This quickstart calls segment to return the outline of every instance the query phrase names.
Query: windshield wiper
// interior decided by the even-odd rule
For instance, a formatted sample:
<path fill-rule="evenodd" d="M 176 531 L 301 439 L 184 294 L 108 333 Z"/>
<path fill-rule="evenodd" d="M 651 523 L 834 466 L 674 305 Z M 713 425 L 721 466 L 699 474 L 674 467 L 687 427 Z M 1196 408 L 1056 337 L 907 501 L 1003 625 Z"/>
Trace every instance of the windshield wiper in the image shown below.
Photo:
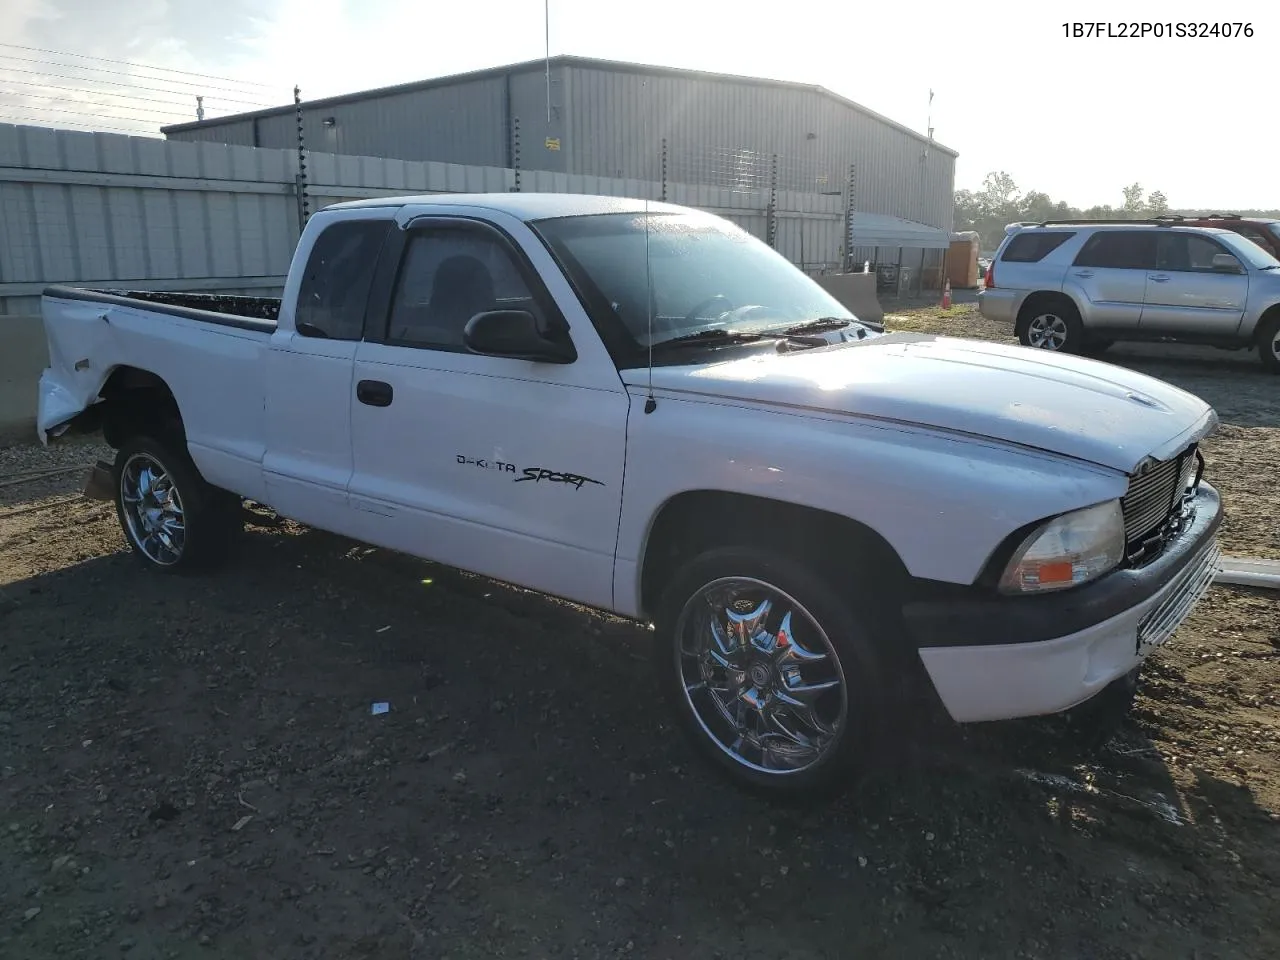
<path fill-rule="evenodd" d="M 671 348 L 706 346 L 716 346 L 728 344 L 756 342 L 766 338 L 765 334 L 715 328 L 702 330 L 656 342 L 651 346 L 654 351 Z"/>
<path fill-rule="evenodd" d="M 742 343 L 752 343 L 767 339 L 801 338 L 806 334 L 845 328 L 855 322 L 844 318 L 825 317 L 782 328 L 769 328 L 751 331 L 743 331 L 719 328 L 705 329 L 653 343 L 654 351 L 668 348 L 715 346 Z"/>
<path fill-rule="evenodd" d="M 840 329 L 849 326 L 853 321 L 847 319 L 832 317 L 825 317 L 801 323 L 781 330 L 770 332 L 782 335 L 791 335 Z"/>

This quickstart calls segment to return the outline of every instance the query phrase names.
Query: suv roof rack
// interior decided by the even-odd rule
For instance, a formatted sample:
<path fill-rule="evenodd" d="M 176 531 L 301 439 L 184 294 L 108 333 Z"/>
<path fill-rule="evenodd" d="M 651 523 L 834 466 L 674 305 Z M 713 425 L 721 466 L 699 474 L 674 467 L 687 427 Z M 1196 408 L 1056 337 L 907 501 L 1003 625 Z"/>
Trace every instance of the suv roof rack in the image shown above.
<path fill-rule="evenodd" d="M 1147 225 L 1170 226 L 1188 219 L 1177 215 L 1168 215 L 1152 218 L 1091 218 L 1069 219 L 1054 219 L 1042 221 L 1035 225 L 1042 227 L 1056 225 L 1086 225 L 1107 224 L 1130 225 Z"/>

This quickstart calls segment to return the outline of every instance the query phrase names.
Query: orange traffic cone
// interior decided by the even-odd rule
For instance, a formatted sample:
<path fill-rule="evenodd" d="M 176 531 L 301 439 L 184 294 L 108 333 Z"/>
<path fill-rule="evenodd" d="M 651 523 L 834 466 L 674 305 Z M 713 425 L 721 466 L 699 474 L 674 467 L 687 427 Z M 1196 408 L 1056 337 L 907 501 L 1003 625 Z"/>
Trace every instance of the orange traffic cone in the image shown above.
<path fill-rule="evenodd" d="M 942 302 L 941 306 L 943 310 L 949 310 L 951 306 L 951 285 L 948 277 L 944 283 Z"/>

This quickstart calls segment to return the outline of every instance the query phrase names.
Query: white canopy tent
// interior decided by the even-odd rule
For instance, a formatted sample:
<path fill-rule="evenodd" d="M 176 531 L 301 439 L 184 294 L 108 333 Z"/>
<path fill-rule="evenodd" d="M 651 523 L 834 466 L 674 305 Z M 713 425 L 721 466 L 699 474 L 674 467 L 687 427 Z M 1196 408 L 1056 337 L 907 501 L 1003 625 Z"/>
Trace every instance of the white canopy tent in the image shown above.
<path fill-rule="evenodd" d="M 948 230 L 888 215 L 854 212 L 851 226 L 851 247 L 873 247 L 924 249 L 948 249 L 951 242 Z"/>
<path fill-rule="evenodd" d="M 921 291 L 927 252 L 931 250 L 944 251 L 940 259 L 945 266 L 945 253 L 950 247 L 951 237 L 948 230 L 894 216 L 862 212 L 854 212 L 850 228 L 849 244 L 855 271 L 858 263 L 868 259 L 872 261 L 881 281 L 878 286 L 893 286 L 896 295 L 901 295 L 905 278 L 908 289 L 914 283 L 917 294 Z M 881 251 L 896 251 L 891 261 L 881 261 Z M 904 251 L 913 251 L 909 257 L 904 257 Z M 945 271 L 944 267 L 938 271 L 940 278 Z"/>

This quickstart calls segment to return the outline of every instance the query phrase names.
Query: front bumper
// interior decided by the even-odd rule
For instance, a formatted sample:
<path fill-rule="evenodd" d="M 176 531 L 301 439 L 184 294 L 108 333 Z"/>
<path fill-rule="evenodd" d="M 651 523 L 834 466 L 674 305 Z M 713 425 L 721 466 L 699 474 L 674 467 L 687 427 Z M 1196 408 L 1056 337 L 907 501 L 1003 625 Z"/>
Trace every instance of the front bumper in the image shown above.
<path fill-rule="evenodd" d="M 903 610 L 908 633 L 943 704 L 956 722 L 999 720 L 1061 712 L 1089 699 L 1114 680 L 1136 668 L 1178 628 L 1211 584 L 1221 561 L 1215 536 L 1222 520 L 1221 499 L 1212 487 L 1202 482 L 1195 501 L 1195 517 L 1159 558 L 1141 568 L 1117 571 L 1093 583 L 1057 594 L 1034 597 L 965 597 L 908 603 Z"/>

